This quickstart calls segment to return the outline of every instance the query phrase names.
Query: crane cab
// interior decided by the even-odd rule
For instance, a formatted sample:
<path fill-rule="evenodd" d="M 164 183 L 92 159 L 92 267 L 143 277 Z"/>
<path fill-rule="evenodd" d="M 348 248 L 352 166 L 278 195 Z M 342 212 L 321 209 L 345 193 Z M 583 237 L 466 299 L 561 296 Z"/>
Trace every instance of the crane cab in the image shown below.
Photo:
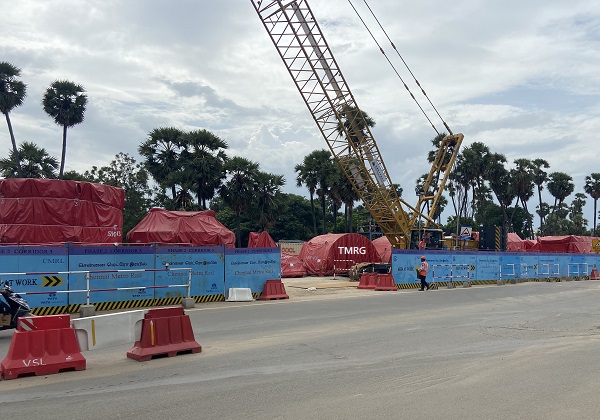
<path fill-rule="evenodd" d="M 429 228 L 423 228 L 419 229 L 412 229 L 411 232 L 410 245 L 409 249 L 442 249 L 443 245 L 443 232 L 441 229 Z"/>

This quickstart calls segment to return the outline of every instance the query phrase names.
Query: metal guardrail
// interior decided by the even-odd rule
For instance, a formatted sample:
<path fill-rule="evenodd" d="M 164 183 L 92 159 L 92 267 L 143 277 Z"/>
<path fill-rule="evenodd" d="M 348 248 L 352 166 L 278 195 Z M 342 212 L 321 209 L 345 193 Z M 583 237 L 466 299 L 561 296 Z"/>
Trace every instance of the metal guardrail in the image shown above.
<path fill-rule="evenodd" d="M 86 279 L 86 289 L 42 292 L 14 292 L 20 295 L 36 295 L 47 294 L 49 295 L 61 293 L 86 293 L 86 304 L 90 305 L 90 293 L 127 290 L 140 290 L 170 288 L 186 287 L 187 291 L 187 297 L 190 298 L 191 288 L 192 268 L 169 268 L 168 263 L 164 269 L 141 269 L 119 270 L 111 270 L 65 271 L 43 272 L 26 272 L 0 273 L 0 276 L 47 275 L 70 274 L 84 274 Z M 99 274 L 125 272 L 168 272 L 170 271 L 188 271 L 188 282 L 183 284 L 156 286 L 145 286 L 131 287 L 90 289 L 91 274 Z"/>

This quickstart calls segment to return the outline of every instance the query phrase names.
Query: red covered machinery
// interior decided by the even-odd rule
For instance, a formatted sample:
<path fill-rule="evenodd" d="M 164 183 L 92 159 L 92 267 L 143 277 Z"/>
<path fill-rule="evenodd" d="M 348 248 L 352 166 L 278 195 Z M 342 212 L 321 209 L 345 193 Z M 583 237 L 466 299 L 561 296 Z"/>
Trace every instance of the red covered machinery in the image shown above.
<path fill-rule="evenodd" d="M 120 188 L 86 182 L 64 180 L 21 178 L 0 179 L 0 244 L 42 244 L 68 242 L 95 243 L 107 243 L 122 242 L 122 232 L 124 200 L 124 191 Z"/>

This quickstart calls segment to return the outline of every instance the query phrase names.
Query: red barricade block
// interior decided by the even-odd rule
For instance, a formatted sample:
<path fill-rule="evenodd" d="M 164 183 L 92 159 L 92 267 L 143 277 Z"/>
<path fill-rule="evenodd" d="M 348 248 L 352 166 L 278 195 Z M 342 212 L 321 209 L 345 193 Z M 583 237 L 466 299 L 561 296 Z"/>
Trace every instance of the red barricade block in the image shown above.
<path fill-rule="evenodd" d="M 371 273 L 366 272 L 362 273 L 359 281 L 359 286 L 358 284 L 357 289 L 369 289 L 369 282 L 370 276 L 372 273 Z"/>
<path fill-rule="evenodd" d="M 379 291 L 396 291 L 397 289 L 392 274 L 379 274 L 376 285 L 374 289 L 374 290 Z"/>
<path fill-rule="evenodd" d="M 260 300 L 288 299 L 290 299 L 285 290 L 285 286 L 280 279 L 278 280 L 267 280 L 264 286 L 263 291 L 259 299 Z"/>
<path fill-rule="evenodd" d="M 600 273 L 599 273 L 597 268 L 593 268 L 590 274 L 590 280 L 600 280 Z"/>
<path fill-rule="evenodd" d="M 156 356 L 165 355 L 171 357 L 175 356 L 179 353 L 186 352 L 199 353 L 202 348 L 195 340 L 189 316 L 184 314 L 183 307 L 174 307 L 172 308 L 163 308 L 151 309 L 146 313 L 142 322 L 142 328 L 140 340 L 135 342 L 133 347 L 127 353 L 127 357 L 139 361 L 147 361 Z"/>
<path fill-rule="evenodd" d="M 368 281 L 367 285 L 367 289 L 375 289 L 378 281 L 379 274 L 372 272 L 374 273 L 369 273 Z"/>
<path fill-rule="evenodd" d="M 86 361 L 80 351 L 75 331 L 70 325 L 70 315 L 53 315 L 40 317 L 24 317 L 19 319 L 19 325 L 13 335 L 7 355 L 0 364 L 2 375 L 5 379 L 13 379 L 23 375 L 48 375 L 70 370 L 86 370 Z"/>

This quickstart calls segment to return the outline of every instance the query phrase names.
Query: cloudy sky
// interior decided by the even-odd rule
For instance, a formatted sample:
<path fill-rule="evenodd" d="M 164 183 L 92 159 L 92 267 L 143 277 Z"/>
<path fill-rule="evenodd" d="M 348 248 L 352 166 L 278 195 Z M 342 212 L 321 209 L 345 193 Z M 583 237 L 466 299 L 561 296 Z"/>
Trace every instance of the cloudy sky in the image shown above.
<path fill-rule="evenodd" d="M 86 0 L 16 0 L 2 0 L 0 58 L 22 68 L 22 80 L 29 86 L 25 104 L 10 115 L 18 142 L 32 141 L 60 158 L 61 130 L 42 110 L 41 101 L 44 91 L 55 79 L 67 79 L 85 86 L 89 99 L 85 122 L 69 130 L 66 170 L 84 171 L 95 165 L 106 165 L 121 151 L 140 159 L 136 149 L 152 129 L 171 125 L 185 130 L 208 129 L 229 144 L 229 154 L 245 156 L 259 163 L 262 170 L 286 176 L 285 192 L 307 194 L 296 187 L 293 167 L 312 151 L 327 147 L 253 8 L 250 0 Z M 368 3 L 452 130 L 465 134 L 465 145 L 483 141 L 492 151 L 505 154 L 511 163 L 518 158 L 545 158 L 551 165 L 550 171 L 568 172 L 574 179 L 577 192 L 583 192 L 585 175 L 600 171 L 600 155 L 596 137 L 600 131 L 600 3 L 596 0 L 494 0 L 420 1 L 372 0 Z M 373 132 L 393 181 L 404 186 L 406 199 L 410 202 L 416 178 L 429 170 L 426 158 L 434 132 L 362 25 L 347 0 L 310 0 L 310 4 L 359 106 L 377 121 Z M 352 0 L 411 89 L 415 86 L 361 0 Z M 0 127 L 0 155 L 7 155 L 10 143 L 7 128 Z M 589 199 L 585 214 L 592 224 L 592 203 Z M 420 96 L 416 95 L 433 119 L 434 115 Z M 432 120 L 442 130 L 439 120 Z"/>

